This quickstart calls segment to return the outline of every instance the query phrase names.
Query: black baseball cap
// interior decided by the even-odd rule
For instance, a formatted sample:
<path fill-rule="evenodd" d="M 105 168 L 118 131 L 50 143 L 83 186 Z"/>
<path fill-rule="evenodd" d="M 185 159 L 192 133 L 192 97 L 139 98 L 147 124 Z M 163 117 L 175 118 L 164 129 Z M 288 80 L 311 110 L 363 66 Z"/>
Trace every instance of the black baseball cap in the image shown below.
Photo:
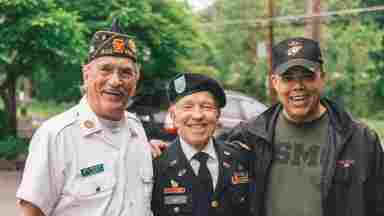
<path fill-rule="evenodd" d="M 197 92 L 206 91 L 210 92 L 214 97 L 220 108 L 224 107 L 226 103 L 226 96 L 224 90 L 218 81 L 205 75 L 194 73 L 181 73 L 172 79 L 169 83 L 167 91 L 170 102 L 174 103 L 175 102 L 182 97 L 190 95 Z"/>
<path fill-rule="evenodd" d="M 275 45 L 272 49 L 273 71 L 277 74 L 282 74 L 286 72 L 290 68 L 296 66 L 301 66 L 312 72 L 314 72 L 321 66 L 323 62 L 320 48 L 318 42 L 311 39 L 300 37 L 295 37 L 284 40 Z"/>

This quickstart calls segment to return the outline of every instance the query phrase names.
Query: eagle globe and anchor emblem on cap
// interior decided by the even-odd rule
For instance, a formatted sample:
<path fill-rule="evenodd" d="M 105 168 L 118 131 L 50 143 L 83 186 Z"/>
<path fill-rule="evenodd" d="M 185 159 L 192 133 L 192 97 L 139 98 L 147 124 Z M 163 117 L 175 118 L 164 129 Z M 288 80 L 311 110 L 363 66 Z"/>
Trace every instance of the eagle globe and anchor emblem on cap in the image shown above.
<path fill-rule="evenodd" d="M 178 94 L 180 94 L 185 91 L 186 87 L 186 80 L 184 75 L 182 75 L 182 76 L 174 80 L 174 84 L 175 90 Z"/>
<path fill-rule="evenodd" d="M 287 55 L 290 56 L 294 56 L 303 48 L 303 44 L 301 42 L 297 41 L 290 41 L 288 45 L 288 48 L 289 46 L 287 53 L 288 51 Z"/>

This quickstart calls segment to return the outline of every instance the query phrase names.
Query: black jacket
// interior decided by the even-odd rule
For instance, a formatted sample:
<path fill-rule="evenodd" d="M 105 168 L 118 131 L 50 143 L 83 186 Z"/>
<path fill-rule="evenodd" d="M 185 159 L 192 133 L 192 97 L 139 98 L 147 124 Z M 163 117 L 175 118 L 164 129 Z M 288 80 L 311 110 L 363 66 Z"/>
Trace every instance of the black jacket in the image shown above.
<path fill-rule="evenodd" d="M 368 128 L 363 124 L 352 119 L 350 115 L 329 101 L 324 99 L 320 102 L 326 106 L 329 116 L 329 130 L 328 142 L 326 146 L 322 151 L 321 156 L 322 175 L 321 184 L 323 215 L 328 216 L 384 216 L 384 166 L 383 151 L 378 137 L 376 133 Z M 254 154 L 254 159 L 251 164 L 252 174 L 254 177 L 257 190 L 251 194 L 251 208 L 254 216 L 265 216 L 265 210 L 266 190 L 268 182 L 270 168 L 274 158 L 273 145 L 274 130 L 277 118 L 282 108 L 282 104 L 277 104 L 266 111 L 256 118 L 245 123 L 241 123 L 226 135 L 225 138 L 235 144 L 241 143 L 247 145 Z"/>
<path fill-rule="evenodd" d="M 196 181 L 195 175 L 190 164 L 182 150 L 178 139 L 176 139 L 166 151 L 158 158 L 154 160 L 154 185 L 152 199 L 152 209 L 155 216 L 181 215 L 186 216 L 195 216 L 193 199 L 192 195 Z M 218 157 L 219 165 L 219 173 L 218 180 L 211 203 L 211 208 L 209 211 L 209 216 L 231 216 L 235 215 L 250 216 L 249 197 L 250 183 L 247 160 L 239 154 L 236 150 L 225 147 L 223 144 L 218 144 L 215 140 L 214 145 Z M 236 177 L 242 177 L 241 182 L 237 182 Z"/>

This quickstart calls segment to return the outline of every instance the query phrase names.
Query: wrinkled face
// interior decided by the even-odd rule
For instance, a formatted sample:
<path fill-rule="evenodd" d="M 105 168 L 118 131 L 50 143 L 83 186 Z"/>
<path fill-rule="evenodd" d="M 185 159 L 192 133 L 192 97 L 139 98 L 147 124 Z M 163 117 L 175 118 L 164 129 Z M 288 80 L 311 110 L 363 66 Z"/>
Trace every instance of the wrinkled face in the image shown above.
<path fill-rule="evenodd" d="M 277 93 L 278 97 L 284 108 L 285 113 L 289 119 L 298 122 L 310 121 L 319 117 L 325 108 L 320 103 L 320 97 L 325 87 L 324 73 L 320 72 L 320 69 L 314 73 L 300 66 L 296 66 L 289 69 L 288 71 L 281 75 L 274 74 L 272 77 L 272 83 Z"/>
<path fill-rule="evenodd" d="M 125 108 L 130 97 L 134 95 L 136 90 L 136 86 L 139 79 L 139 73 L 136 69 L 135 63 L 131 59 L 118 57 L 104 56 L 106 57 L 100 57 L 92 61 L 83 67 L 83 77 L 86 88 L 86 92 L 87 100 L 90 105 L 91 109 L 95 112 L 97 116 L 107 119 L 116 121 L 121 119 L 123 117 Z"/>
<path fill-rule="evenodd" d="M 191 145 L 195 148 L 199 150 L 203 149 L 213 135 L 217 125 L 219 117 L 219 110 L 216 102 L 212 94 L 206 91 L 202 91 L 184 97 L 180 99 L 176 102 L 171 109 L 171 116 L 173 120 L 178 131 L 179 136 L 183 138 L 187 143 Z"/>

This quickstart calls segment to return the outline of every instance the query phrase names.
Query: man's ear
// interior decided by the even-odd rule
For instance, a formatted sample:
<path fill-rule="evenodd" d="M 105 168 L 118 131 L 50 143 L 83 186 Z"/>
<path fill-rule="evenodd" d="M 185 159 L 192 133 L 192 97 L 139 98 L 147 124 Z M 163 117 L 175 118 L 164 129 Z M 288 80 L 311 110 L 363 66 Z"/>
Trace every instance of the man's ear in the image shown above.
<path fill-rule="evenodd" d="M 86 64 L 82 66 L 82 74 L 84 84 L 87 80 L 88 80 L 90 68 L 90 65 L 88 64 Z"/>
<path fill-rule="evenodd" d="M 175 108 L 176 110 L 175 104 L 172 104 L 168 109 L 169 115 L 170 113 L 170 117 L 174 123 L 175 119 Z"/>
<path fill-rule="evenodd" d="M 136 73 L 136 77 L 137 81 L 139 81 L 141 76 L 141 71 L 140 73 L 141 65 L 137 63 L 135 63 Z"/>
<path fill-rule="evenodd" d="M 221 114 L 221 110 L 220 107 L 217 111 L 217 119 L 219 119 Z"/>
<path fill-rule="evenodd" d="M 279 79 L 278 75 L 274 74 L 272 74 L 270 78 L 271 80 L 272 86 L 277 92 L 278 88 L 278 85 Z"/>

